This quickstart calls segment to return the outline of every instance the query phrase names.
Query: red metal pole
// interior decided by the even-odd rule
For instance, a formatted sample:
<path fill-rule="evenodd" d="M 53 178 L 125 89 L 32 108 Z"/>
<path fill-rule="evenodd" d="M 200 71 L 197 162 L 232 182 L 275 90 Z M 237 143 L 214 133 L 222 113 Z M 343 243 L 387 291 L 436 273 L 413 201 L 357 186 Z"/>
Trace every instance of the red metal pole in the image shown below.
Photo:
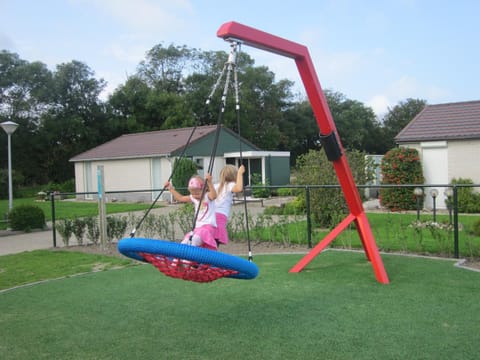
<path fill-rule="evenodd" d="M 386 273 L 380 256 L 367 218 L 346 157 L 324 94 L 322 90 L 307 48 L 303 45 L 282 38 L 235 22 L 229 22 L 222 25 L 217 32 L 217 36 L 227 40 L 238 40 L 248 45 L 294 59 L 318 124 L 321 134 L 326 135 L 333 133 L 336 139 L 342 155 L 337 159 L 333 161 L 333 165 L 350 211 L 350 215 L 341 224 L 347 224 L 354 220 L 367 257 L 371 261 L 378 282 L 386 284 L 390 282 Z M 292 272 L 300 271 L 347 226 L 337 226 L 337 228 L 322 241 L 321 249 L 315 248 L 290 271 Z"/>

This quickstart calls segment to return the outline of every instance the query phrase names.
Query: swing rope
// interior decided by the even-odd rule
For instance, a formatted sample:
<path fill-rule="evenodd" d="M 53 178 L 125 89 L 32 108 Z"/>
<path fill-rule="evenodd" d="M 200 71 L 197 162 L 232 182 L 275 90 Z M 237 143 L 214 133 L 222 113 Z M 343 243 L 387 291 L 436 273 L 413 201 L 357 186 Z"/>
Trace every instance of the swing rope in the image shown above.
<path fill-rule="evenodd" d="M 243 279 L 254 279 L 258 274 L 258 268 L 252 261 L 249 236 L 248 234 L 249 261 L 227 254 L 210 250 L 204 248 L 191 246 L 193 234 L 201 203 L 205 195 L 207 185 L 205 181 L 199 205 L 194 218 L 192 230 L 189 239 L 190 245 L 176 243 L 169 241 L 133 238 L 135 233 L 166 188 L 164 187 L 138 224 L 130 234 L 130 238 L 119 241 L 118 248 L 121 253 L 138 260 L 150 263 L 167 276 L 175 278 L 197 282 L 210 282 L 223 277 Z M 226 64 L 206 102 L 207 106 L 226 72 L 226 79 L 221 101 L 221 108 L 219 113 L 213 146 L 207 173 L 211 174 L 218 145 L 221 127 L 225 110 L 232 69 L 234 70 L 237 117 L 237 123 L 239 127 L 239 104 L 236 62 L 237 43 L 231 43 L 232 49 Z M 179 158 L 183 157 L 197 127 L 195 126 L 192 131 L 185 146 Z M 245 215 L 247 223 L 247 234 L 249 233 L 246 200 L 244 191 Z M 240 152 L 240 160 L 242 163 L 241 141 L 239 134 Z M 176 167 L 176 163 L 168 180 L 170 182 Z"/>
<path fill-rule="evenodd" d="M 157 202 L 163 194 L 167 188 L 163 187 L 150 206 L 145 212 L 143 216 L 132 230 L 130 233 L 130 237 L 132 238 L 135 236 L 136 232 L 154 207 Z M 187 149 L 196 130 L 199 125 L 195 125 L 192 130 L 182 151 L 178 159 L 179 160 L 184 158 Z M 167 181 L 170 182 L 176 169 L 178 165 L 178 161 L 175 161 L 173 167 L 172 172 L 171 172 Z"/>
<path fill-rule="evenodd" d="M 243 165 L 243 157 L 241 136 L 240 107 L 239 95 L 238 76 L 237 66 L 235 66 L 234 71 L 234 80 L 235 102 L 235 106 L 237 126 L 237 132 L 239 147 L 239 157 L 240 165 Z M 246 227 L 247 240 L 248 250 L 248 260 L 253 261 L 252 251 L 251 247 L 251 243 L 249 227 L 248 210 L 246 194 L 245 189 L 244 183 L 242 191 L 243 195 L 244 211 L 244 219 Z M 238 43 L 238 47 L 240 48 L 240 43 Z"/>
<path fill-rule="evenodd" d="M 237 43 L 231 43 L 231 51 L 219 79 L 223 78 L 224 73 L 226 72 L 226 76 L 225 83 L 221 99 L 221 104 L 216 126 L 215 136 L 207 172 L 208 174 L 212 174 L 216 154 L 218 146 L 221 128 L 223 121 L 226 105 L 226 101 L 228 94 L 232 69 L 236 71 Z M 198 207 L 197 207 L 193 221 L 192 229 L 189 238 L 189 243 L 191 244 L 194 231 L 201 207 L 201 205 L 205 195 L 207 187 L 206 181 L 202 187 L 202 191 Z M 213 95 L 213 91 L 207 100 L 208 104 Z M 219 85 L 220 81 L 216 81 L 215 88 Z"/>

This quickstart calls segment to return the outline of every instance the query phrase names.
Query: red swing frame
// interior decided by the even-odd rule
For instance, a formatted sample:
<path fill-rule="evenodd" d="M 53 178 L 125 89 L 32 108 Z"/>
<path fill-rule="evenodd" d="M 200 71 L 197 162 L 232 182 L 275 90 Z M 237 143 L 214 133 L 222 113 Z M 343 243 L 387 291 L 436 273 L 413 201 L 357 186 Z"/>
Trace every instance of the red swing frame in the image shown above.
<path fill-rule="evenodd" d="M 355 222 L 367 259 L 371 262 L 377 281 L 384 284 L 388 284 L 389 280 L 381 258 L 357 189 L 340 140 L 337 134 L 336 127 L 328 106 L 325 96 L 322 90 L 307 48 L 305 46 L 232 21 L 222 25 L 217 32 L 217 36 L 226 39 L 238 40 L 250 46 L 261 49 L 294 59 L 302 80 L 320 130 L 321 134 L 334 134 L 342 155 L 332 162 L 350 211 L 349 215 L 342 221 L 320 242 L 289 271 L 292 273 L 298 273 L 336 238 L 351 222 Z"/>

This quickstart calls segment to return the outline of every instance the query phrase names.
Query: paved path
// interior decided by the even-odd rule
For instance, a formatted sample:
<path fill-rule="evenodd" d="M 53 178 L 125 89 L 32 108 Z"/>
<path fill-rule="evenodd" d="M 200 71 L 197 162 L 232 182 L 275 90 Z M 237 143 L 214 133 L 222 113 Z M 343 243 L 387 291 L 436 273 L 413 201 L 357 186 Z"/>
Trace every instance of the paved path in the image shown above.
<path fill-rule="evenodd" d="M 28 233 L 18 232 L 2 231 L 0 235 L 0 255 L 11 254 L 40 249 L 47 249 L 53 247 L 53 233 L 50 227 L 50 229 L 43 231 L 35 231 Z M 58 245 L 58 239 L 60 239 L 57 233 L 57 246 L 63 246 L 63 243 Z"/>

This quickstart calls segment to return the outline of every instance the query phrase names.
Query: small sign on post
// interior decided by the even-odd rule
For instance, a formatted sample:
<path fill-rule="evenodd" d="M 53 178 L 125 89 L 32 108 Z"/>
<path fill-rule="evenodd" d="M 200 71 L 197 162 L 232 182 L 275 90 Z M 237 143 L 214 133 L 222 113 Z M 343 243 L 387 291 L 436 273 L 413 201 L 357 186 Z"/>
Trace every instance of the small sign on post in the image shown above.
<path fill-rule="evenodd" d="M 102 250 L 106 250 L 107 234 L 107 229 L 106 210 L 105 201 L 104 178 L 104 166 L 97 166 L 97 171 L 98 193 L 98 201 L 99 225 L 100 241 Z"/>

